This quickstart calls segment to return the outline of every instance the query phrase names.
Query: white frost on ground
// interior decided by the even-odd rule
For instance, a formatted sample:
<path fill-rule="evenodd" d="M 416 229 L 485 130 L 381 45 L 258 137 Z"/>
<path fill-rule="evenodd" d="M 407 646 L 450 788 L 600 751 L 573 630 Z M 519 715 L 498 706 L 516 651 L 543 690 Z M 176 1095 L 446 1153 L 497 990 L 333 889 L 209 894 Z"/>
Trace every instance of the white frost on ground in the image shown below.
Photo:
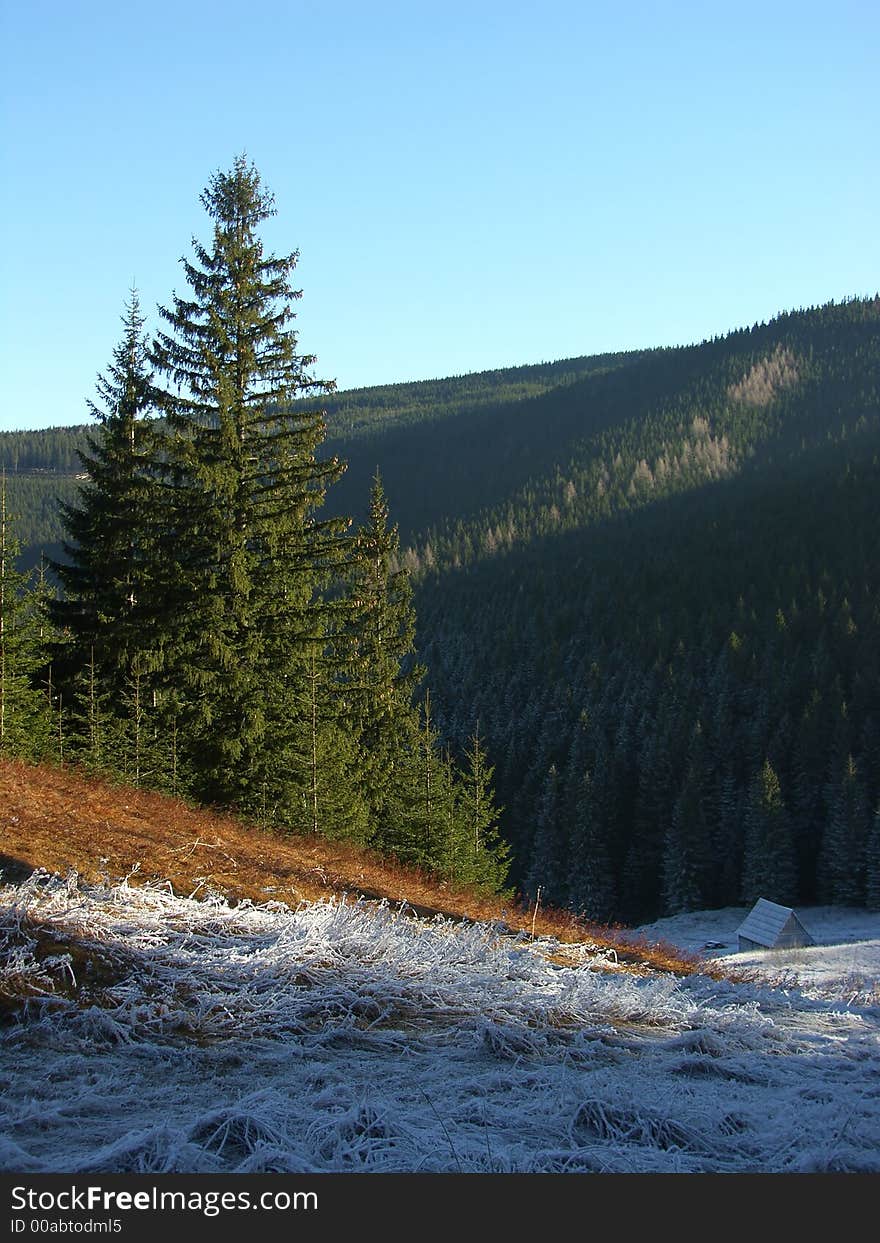
<path fill-rule="evenodd" d="M 864 990 L 799 988 L 788 975 L 781 985 L 603 971 L 599 956 L 570 966 L 550 961 L 554 942 L 507 935 L 497 926 L 419 920 L 368 902 L 250 906 L 179 899 L 160 888 L 92 887 L 37 874 L 22 886 L 0 888 L 0 993 L 33 992 L 26 1016 L 0 1027 L 0 1169 L 19 1172 L 288 1172 L 880 1171 L 880 1005 Z M 84 959 L 46 951 L 46 933 L 91 945 L 99 965 L 91 998 L 57 992 Z"/>

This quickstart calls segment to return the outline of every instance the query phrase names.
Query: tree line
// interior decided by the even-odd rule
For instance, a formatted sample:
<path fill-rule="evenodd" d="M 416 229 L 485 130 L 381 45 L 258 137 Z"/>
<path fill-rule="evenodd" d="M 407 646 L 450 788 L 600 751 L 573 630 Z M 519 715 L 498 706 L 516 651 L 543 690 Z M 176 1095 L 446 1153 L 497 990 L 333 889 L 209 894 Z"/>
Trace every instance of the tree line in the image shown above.
<path fill-rule="evenodd" d="M 159 309 L 162 328 L 149 340 L 136 290 L 126 304 L 123 335 L 89 405 L 99 429 L 87 435 L 76 496 L 60 504 L 64 554 L 51 565 L 62 590 L 53 593 L 44 572 L 33 584 L 18 567 L 16 535 L 4 501 L 0 555 L 0 751 L 34 757 L 57 755 L 291 830 L 357 841 L 455 879 L 493 890 L 504 885 L 509 851 L 499 836 L 490 765 L 477 731 L 455 759 L 439 742 L 427 691 L 414 698 L 426 672 L 415 659 L 412 593 L 378 471 L 372 483 L 367 519 L 357 528 L 343 516 L 322 516 L 325 498 L 346 469 L 339 457 L 319 455 L 327 427 L 319 399 L 335 386 L 312 375 L 315 357 L 298 353 L 291 278 L 299 255 L 266 254 L 258 228 L 276 209 L 255 168 L 243 156 L 213 177 L 200 198 L 211 223 L 211 237 L 182 260 L 188 291 Z"/>

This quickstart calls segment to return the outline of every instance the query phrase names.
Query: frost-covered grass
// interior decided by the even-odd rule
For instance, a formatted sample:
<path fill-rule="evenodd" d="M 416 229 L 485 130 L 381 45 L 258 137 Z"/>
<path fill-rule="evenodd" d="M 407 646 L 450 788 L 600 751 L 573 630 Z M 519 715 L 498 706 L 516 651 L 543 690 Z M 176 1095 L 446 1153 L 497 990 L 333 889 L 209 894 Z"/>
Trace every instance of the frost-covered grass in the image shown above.
<path fill-rule="evenodd" d="M 0 888 L 0 1094 L 0 1169 L 32 1172 L 513 1171 L 737 1171 L 880 1170 L 880 1009 L 826 987 L 821 997 L 793 987 L 604 970 L 601 953 L 566 965 L 550 940 L 508 935 L 499 925 L 420 920 L 372 902 L 324 901 L 298 907 L 191 901 L 158 887 L 91 886 L 38 874 L 22 885 Z"/>

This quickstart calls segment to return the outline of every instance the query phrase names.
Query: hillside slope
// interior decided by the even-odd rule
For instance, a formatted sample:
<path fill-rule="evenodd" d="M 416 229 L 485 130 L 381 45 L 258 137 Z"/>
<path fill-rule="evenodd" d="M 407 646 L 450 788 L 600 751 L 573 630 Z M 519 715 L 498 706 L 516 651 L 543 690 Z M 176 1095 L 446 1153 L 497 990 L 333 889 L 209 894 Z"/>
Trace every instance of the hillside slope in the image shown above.
<path fill-rule="evenodd" d="M 184 897 L 219 897 L 232 903 L 277 901 L 294 907 L 301 902 L 363 898 L 394 904 L 413 912 L 459 920 L 495 920 L 511 932 L 529 930 L 576 946 L 588 944 L 598 951 L 608 950 L 625 968 L 693 971 L 698 958 L 657 941 L 652 945 L 619 931 L 588 925 L 560 912 L 522 909 L 512 900 L 481 895 L 343 842 L 331 842 L 314 835 L 281 835 L 209 809 L 199 810 L 166 795 L 115 784 L 68 767 L 29 764 L 0 758 L 0 879 L 11 884 L 26 880 L 36 870 L 61 876 L 74 875 L 89 883 L 159 884 Z"/>

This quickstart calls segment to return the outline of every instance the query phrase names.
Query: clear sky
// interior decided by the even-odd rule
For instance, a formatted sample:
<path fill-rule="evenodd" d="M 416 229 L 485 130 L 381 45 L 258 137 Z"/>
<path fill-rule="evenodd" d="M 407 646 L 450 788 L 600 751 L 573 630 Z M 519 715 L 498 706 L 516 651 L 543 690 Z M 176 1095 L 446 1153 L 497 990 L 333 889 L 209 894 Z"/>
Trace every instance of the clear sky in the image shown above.
<path fill-rule="evenodd" d="M 85 402 L 120 336 L 122 307 L 133 282 L 155 328 L 155 305 L 187 290 L 178 259 L 211 233 L 198 196 L 212 174 L 245 150 L 276 197 L 278 214 L 264 231 L 270 250 L 300 250 L 299 348 L 319 355 L 317 373 L 346 387 L 439 376 L 611 350 L 695 341 L 799 307 L 880 289 L 880 6 L 873 0 L 595 3 L 591 0 L 398 2 L 387 0 L 157 0 L 135 5 L 116 0 L 0 0 L 0 98 L 2 102 L 2 261 L 0 267 L 0 429 L 86 422 Z"/>

